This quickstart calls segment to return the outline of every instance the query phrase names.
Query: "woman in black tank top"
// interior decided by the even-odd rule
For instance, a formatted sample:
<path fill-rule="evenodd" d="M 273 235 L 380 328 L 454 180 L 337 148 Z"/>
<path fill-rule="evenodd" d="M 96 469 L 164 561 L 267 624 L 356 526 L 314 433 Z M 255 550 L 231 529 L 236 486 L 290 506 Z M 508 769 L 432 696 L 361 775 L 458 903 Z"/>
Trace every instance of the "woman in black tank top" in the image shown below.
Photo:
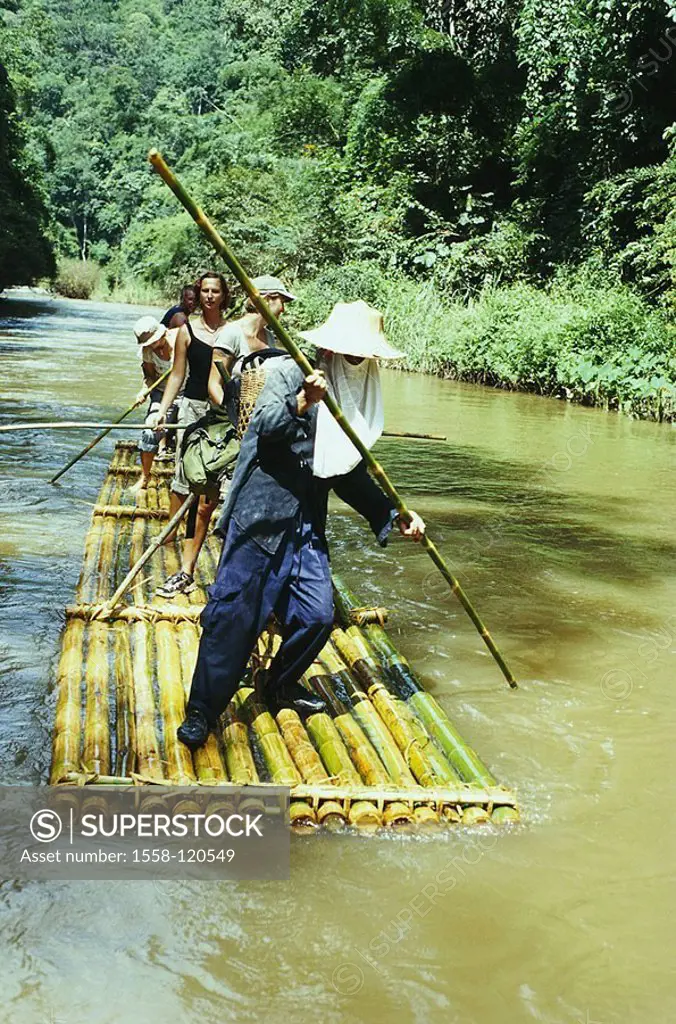
<path fill-rule="evenodd" d="M 189 321 L 184 325 L 190 338 L 186 353 L 188 372 L 188 378 L 184 392 L 186 398 L 199 401 L 207 401 L 209 396 L 209 378 L 211 370 L 214 350 L 211 346 L 200 340 L 194 333 Z"/>

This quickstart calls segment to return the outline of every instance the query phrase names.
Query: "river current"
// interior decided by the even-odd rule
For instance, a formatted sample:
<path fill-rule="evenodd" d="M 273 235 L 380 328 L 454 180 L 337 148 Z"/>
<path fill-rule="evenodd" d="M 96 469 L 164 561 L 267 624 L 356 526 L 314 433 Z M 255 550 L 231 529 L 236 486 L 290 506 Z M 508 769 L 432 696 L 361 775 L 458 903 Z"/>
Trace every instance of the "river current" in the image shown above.
<path fill-rule="evenodd" d="M 3 987 L 0 1022 L 86 1024 L 249 1021 L 342 1024 L 398 1021 L 402 1024 L 501 1024 L 534 1020 L 548 1024 L 670 1024 L 676 1017 L 674 974 L 674 817 L 676 617 L 675 432 L 670 428 L 547 400 L 390 371 L 384 375 L 388 427 L 447 434 L 448 442 L 382 440 L 376 452 L 409 503 L 422 517 L 483 616 L 521 684 L 511 693 L 460 606 L 448 595 L 423 552 L 399 539 L 379 550 L 362 522 L 336 502 L 331 517 L 333 566 L 364 600 L 390 607 L 393 639 L 499 779 L 518 792 L 524 822 L 514 830 L 459 830 L 437 837 L 294 837 L 288 883 L 0 883 L 0 939 Z M 52 487 L 48 478 L 91 437 L 91 431 L 0 434 L 0 782 L 45 782 L 49 766 L 54 697 L 52 689 L 65 605 L 72 601 L 91 513 L 113 447 L 108 438 Z M 109 420 L 129 405 L 142 382 L 131 326 L 143 309 L 53 299 L 19 290 L 0 302 L 0 422 L 78 419 Z"/>

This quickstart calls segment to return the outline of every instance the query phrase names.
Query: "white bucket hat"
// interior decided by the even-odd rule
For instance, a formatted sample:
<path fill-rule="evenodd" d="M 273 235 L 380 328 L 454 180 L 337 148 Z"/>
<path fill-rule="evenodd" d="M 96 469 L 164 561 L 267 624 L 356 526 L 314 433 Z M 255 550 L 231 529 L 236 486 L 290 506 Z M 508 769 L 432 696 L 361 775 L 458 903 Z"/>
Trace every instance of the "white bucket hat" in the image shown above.
<path fill-rule="evenodd" d="M 321 349 L 345 355 L 363 358 L 383 358 L 390 359 L 403 357 L 404 353 L 391 347 L 385 338 L 382 314 L 362 300 L 351 303 L 336 303 L 327 320 L 318 328 L 312 330 L 299 332 L 302 337 Z"/>
<path fill-rule="evenodd" d="M 287 301 L 295 301 L 297 297 L 287 290 L 282 282 L 279 278 L 269 275 L 263 275 L 252 279 L 252 283 L 262 296 L 271 295 L 278 295 Z"/>
<path fill-rule="evenodd" d="M 139 347 L 144 348 L 160 340 L 167 333 L 167 328 L 163 325 L 155 318 L 151 316 L 143 316 L 137 320 L 134 326 L 134 331 Z"/>

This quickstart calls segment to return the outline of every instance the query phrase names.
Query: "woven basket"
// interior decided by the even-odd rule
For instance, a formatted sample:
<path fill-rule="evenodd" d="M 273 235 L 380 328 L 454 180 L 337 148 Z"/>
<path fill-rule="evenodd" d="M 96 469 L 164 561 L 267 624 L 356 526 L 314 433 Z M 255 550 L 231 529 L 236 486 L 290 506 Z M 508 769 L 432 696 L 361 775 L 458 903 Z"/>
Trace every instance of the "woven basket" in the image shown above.
<path fill-rule="evenodd" d="M 246 367 L 241 376 L 239 409 L 237 426 L 236 431 L 238 440 L 242 439 L 247 429 L 258 398 L 266 382 L 266 376 L 265 362 L 258 365 L 252 364 Z"/>

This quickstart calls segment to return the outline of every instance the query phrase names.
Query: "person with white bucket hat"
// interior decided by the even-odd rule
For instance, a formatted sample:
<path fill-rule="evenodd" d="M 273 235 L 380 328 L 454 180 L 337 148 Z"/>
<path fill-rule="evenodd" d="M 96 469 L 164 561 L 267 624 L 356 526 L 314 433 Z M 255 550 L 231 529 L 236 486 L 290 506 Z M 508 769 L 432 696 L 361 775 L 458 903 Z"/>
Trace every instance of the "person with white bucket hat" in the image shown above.
<path fill-rule="evenodd" d="M 325 710 L 324 701 L 304 688 L 298 681 L 327 642 L 335 619 L 326 531 L 328 493 L 332 489 L 366 519 L 383 547 L 396 520 L 402 534 L 419 541 L 426 526 L 414 511 L 408 523 L 398 520 L 396 507 L 371 478 L 359 457 L 336 443 L 322 414 L 321 401 L 329 387 L 349 405 L 346 416 L 369 445 L 382 433 L 382 406 L 375 359 L 399 357 L 384 337 L 381 315 L 363 302 L 337 305 L 323 326 L 302 336 L 322 348 L 322 366 L 306 378 L 290 356 L 275 360 L 243 438 L 235 474 L 216 530 L 225 538 L 216 578 L 202 616 L 202 633 L 185 720 L 177 731 L 178 738 L 193 750 L 202 746 L 236 691 L 254 645 L 273 611 L 281 625 L 282 643 L 266 675 L 255 680 L 259 694 L 272 711 L 288 706 L 305 716 Z"/>
<path fill-rule="evenodd" d="M 146 428 L 142 433 L 139 441 L 142 475 L 131 490 L 136 493 L 147 488 L 154 459 L 166 437 L 166 431 L 153 429 L 155 418 L 164 397 L 165 381 L 155 384 L 172 368 L 176 339 L 179 329 L 169 329 L 152 316 L 143 316 L 136 321 L 134 329 L 145 385 L 136 399 L 141 398 L 148 387 L 154 386 L 149 395 L 149 404 L 146 422 Z M 175 423 L 178 415 L 178 405 L 174 401 L 168 408 L 165 423 Z"/>

